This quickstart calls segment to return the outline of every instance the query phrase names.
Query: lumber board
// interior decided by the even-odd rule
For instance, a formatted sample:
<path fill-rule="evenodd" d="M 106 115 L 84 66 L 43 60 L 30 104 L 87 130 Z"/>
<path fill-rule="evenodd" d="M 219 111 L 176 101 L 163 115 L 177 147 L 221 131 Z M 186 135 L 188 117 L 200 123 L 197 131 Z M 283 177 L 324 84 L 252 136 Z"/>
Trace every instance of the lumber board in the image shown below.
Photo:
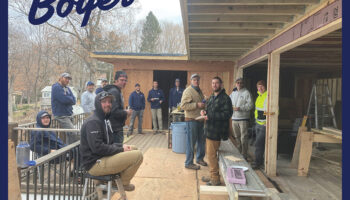
<path fill-rule="evenodd" d="M 278 115 L 279 103 L 279 96 L 280 62 L 280 53 L 272 53 L 268 55 L 268 66 L 267 89 L 268 93 L 267 106 L 266 128 L 265 151 L 265 170 L 268 176 L 276 176 L 277 168 L 277 148 L 278 126 Z"/>
<path fill-rule="evenodd" d="M 328 143 L 342 143 L 342 139 L 338 138 L 335 138 L 331 136 L 327 135 L 318 134 L 314 134 L 314 137 L 313 142 Z"/>
<path fill-rule="evenodd" d="M 298 166 L 298 162 L 300 151 L 300 145 L 301 141 L 300 143 L 301 138 L 300 140 L 301 134 L 302 132 L 307 131 L 307 128 L 304 126 L 300 127 L 299 127 L 296 141 L 295 145 L 292 159 L 291 163 L 291 167 L 296 168 Z M 304 119 L 303 122 L 304 124 Z"/>
<path fill-rule="evenodd" d="M 342 135 L 342 130 L 337 129 L 330 127 L 323 127 L 322 130 L 331 132 L 338 135 Z"/>
<path fill-rule="evenodd" d="M 15 200 L 21 200 L 20 190 L 20 186 L 17 168 L 15 152 L 15 148 L 14 143 L 10 140 L 8 140 L 8 184 L 8 199 Z"/>
<path fill-rule="evenodd" d="M 312 153 L 313 136 L 314 136 L 313 132 L 302 132 L 301 137 L 301 141 L 300 152 L 298 168 L 298 176 L 307 176 L 307 175 L 309 168 L 310 161 Z"/>
<path fill-rule="evenodd" d="M 251 167 L 244 159 L 243 157 L 232 143 L 232 142 L 228 140 L 226 141 L 222 141 L 219 150 L 219 163 L 220 169 L 222 173 L 224 181 L 226 185 L 230 198 L 231 200 L 235 196 L 241 196 L 262 197 L 267 197 L 266 191 L 268 190 L 266 188 L 255 172 Z M 246 185 L 236 184 L 232 184 L 227 181 L 226 175 L 227 167 L 232 166 L 231 165 L 248 167 L 248 171 L 245 172 L 247 183 Z M 242 159 L 239 161 L 235 162 L 229 159 L 226 159 L 225 156 L 233 156 Z"/>
<path fill-rule="evenodd" d="M 315 133 L 317 133 L 330 136 L 335 138 L 338 139 L 342 139 L 342 135 L 337 135 L 332 132 L 327 131 L 313 128 L 310 130 L 313 131 Z"/>
<path fill-rule="evenodd" d="M 201 185 L 200 188 L 200 192 L 201 194 L 218 195 L 228 195 L 227 188 L 224 186 L 213 186 Z"/>

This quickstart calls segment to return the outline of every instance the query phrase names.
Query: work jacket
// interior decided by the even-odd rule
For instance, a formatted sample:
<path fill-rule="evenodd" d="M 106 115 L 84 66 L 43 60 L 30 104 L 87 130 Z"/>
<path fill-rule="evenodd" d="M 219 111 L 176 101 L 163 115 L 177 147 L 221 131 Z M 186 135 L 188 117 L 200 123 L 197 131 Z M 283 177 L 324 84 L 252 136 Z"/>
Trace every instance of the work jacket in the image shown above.
<path fill-rule="evenodd" d="M 73 108 L 72 106 L 76 104 L 76 99 L 73 94 L 69 87 L 63 87 L 60 83 L 56 82 L 56 83 L 52 85 L 51 96 L 51 100 L 52 112 L 55 117 L 64 116 L 71 116 L 73 113 Z"/>
<path fill-rule="evenodd" d="M 164 94 L 162 90 L 158 88 L 157 90 L 156 90 L 152 88 L 150 91 L 149 91 L 147 100 L 151 103 L 151 109 L 157 109 L 161 108 L 160 100 L 164 102 L 165 98 L 164 100 Z M 156 98 L 156 100 L 152 101 L 151 102 L 151 98 Z"/>
<path fill-rule="evenodd" d="M 183 88 L 179 88 L 179 89 L 178 91 L 176 87 L 173 88 L 172 87 L 169 93 L 169 108 L 177 107 L 177 104 L 181 102 L 182 95 L 184 90 Z"/>
<path fill-rule="evenodd" d="M 205 134 L 208 139 L 215 140 L 215 141 L 226 140 L 228 139 L 229 131 L 229 125 L 230 121 L 229 120 L 231 117 L 233 112 L 232 107 L 232 103 L 230 97 L 225 93 L 225 89 L 222 89 L 218 95 L 216 97 L 213 93 L 210 97 L 206 105 L 206 111 L 208 119 L 206 122 L 205 130 Z"/>
<path fill-rule="evenodd" d="M 204 96 L 201 90 L 199 90 L 199 92 L 190 85 L 184 91 L 181 100 L 181 109 L 184 110 L 185 118 L 188 118 L 195 119 L 195 118 L 200 116 L 200 114 L 201 108 L 198 108 L 197 103 L 202 102 L 203 102 Z"/>
<path fill-rule="evenodd" d="M 233 111 L 232 120 L 248 120 L 250 117 L 250 112 L 253 107 L 253 104 L 250 92 L 245 88 L 243 88 L 239 90 L 235 89 L 230 95 L 233 107 L 238 107 L 241 109 L 238 111 Z"/>
<path fill-rule="evenodd" d="M 107 86 L 103 87 L 103 90 L 108 92 L 112 94 L 113 95 L 115 100 L 114 100 L 112 104 L 112 108 L 111 112 L 110 121 L 112 125 L 112 128 L 113 132 L 118 132 L 123 130 L 123 127 L 127 118 L 127 113 L 124 109 L 124 99 L 121 91 L 120 88 L 115 85 L 105 85 Z"/>
<path fill-rule="evenodd" d="M 135 90 L 134 93 L 133 91 L 129 97 L 129 105 L 131 109 L 137 111 L 144 110 L 145 108 L 145 97 L 143 93 L 140 91 L 138 94 Z"/>
<path fill-rule="evenodd" d="M 261 125 L 265 125 L 266 123 L 266 115 L 263 113 L 267 111 L 267 91 L 265 91 L 262 95 L 258 90 L 258 96 L 255 103 L 255 115 L 256 123 Z"/>
<path fill-rule="evenodd" d="M 80 146 L 81 164 L 83 169 L 88 170 L 95 164 L 97 160 L 103 157 L 110 156 L 124 151 L 123 144 L 119 143 L 114 143 L 112 127 L 109 118 L 112 114 L 105 114 L 102 109 L 101 102 L 98 96 L 95 99 L 95 109 L 93 114 L 85 120 L 82 126 L 81 131 L 81 142 Z"/>

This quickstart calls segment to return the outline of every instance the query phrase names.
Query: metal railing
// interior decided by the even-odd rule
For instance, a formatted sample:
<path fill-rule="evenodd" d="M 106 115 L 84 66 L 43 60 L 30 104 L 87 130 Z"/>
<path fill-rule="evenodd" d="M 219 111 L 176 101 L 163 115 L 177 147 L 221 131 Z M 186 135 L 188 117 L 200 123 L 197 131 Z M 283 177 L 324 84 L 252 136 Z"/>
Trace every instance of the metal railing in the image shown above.
<path fill-rule="evenodd" d="M 79 170 L 79 153 L 80 140 L 74 143 L 46 155 L 35 160 L 36 164 L 27 168 L 20 170 L 21 176 L 20 183 L 21 187 L 22 199 L 30 200 L 33 199 L 44 199 L 81 200 L 84 182 L 83 174 L 81 170 Z M 93 182 L 89 179 L 87 193 L 88 195 L 88 199 L 92 199 L 97 196 Z"/>
<path fill-rule="evenodd" d="M 12 129 L 17 132 L 19 141 L 25 141 L 29 143 L 31 151 L 30 156 L 30 160 L 34 160 L 43 156 L 51 152 L 51 150 L 56 150 L 62 147 L 62 142 L 66 145 L 65 138 L 66 138 L 66 134 L 74 132 L 80 133 L 80 129 L 66 129 L 44 128 L 32 128 L 16 127 Z M 62 140 L 60 143 L 59 140 Z"/>

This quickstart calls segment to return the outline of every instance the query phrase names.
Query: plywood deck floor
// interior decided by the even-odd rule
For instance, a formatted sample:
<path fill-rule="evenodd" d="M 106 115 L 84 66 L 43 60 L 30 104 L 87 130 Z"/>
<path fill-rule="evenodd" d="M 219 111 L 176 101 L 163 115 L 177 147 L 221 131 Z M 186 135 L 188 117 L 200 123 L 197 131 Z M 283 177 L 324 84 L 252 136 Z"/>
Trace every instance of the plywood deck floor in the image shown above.
<path fill-rule="evenodd" d="M 199 186 L 205 184 L 200 180 L 203 175 L 209 175 L 208 167 L 201 167 L 201 170 L 195 171 L 184 168 L 185 154 L 178 154 L 167 148 L 167 135 L 158 134 L 153 136 L 152 131 L 146 131 L 143 135 L 135 134 L 126 139 L 126 143 L 135 145 L 144 153 L 144 160 L 138 171 L 131 182 L 136 186 L 136 190 L 132 192 L 127 192 L 128 199 L 135 200 L 227 200 L 229 196 L 209 195 L 199 195 Z M 278 177 L 270 178 L 276 182 L 279 187 L 282 191 L 279 195 L 283 199 L 301 199 L 318 200 L 341 199 L 342 184 L 341 179 L 341 167 L 313 157 L 311 163 L 308 177 L 298 177 L 296 169 L 289 168 L 290 158 L 279 155 L 277 162 Z M 264 183 L 268 189 L 272 187 L 270 183 L 266 179 Z M 119 199 L 119 194 L 117 192 L 113 197 L 114 200 Z M 331 155 L 338 155 L 340 152 L 335 152 Z"/>

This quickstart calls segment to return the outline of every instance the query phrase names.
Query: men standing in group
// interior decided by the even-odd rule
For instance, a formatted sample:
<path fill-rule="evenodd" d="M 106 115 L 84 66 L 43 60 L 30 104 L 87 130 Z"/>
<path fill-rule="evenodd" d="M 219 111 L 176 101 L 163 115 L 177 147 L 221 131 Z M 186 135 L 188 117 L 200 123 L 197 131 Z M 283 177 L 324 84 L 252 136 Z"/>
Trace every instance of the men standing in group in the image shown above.
<path fill-rule="evenodd" d="M 169 93 L 169 106 L 170 112 L 177 108 L 178 105 L 181 101 L 182 96 L 184 89 L 180 87 L 180 79 L 178 78 L 176 78 L 175 83 L 175 87 L 171 88 L 170 92 Z"/>
<path fill-rule="evenodd" d="M 201 111 L 201 115 L 205 116 L 206 126 L 205 134 L 206 136 L 206 153 L 208 160 L 210 173 L 210 177 L 202 177 L 202 181 L 207 182 L 207 185 L 212 185 L 216 186 L 221 184 L 220 181 L 219 171 L 218 158 L 217 154 L 219 149 L 221 140 L 227 140 L 229 133 L 229 120 L 231 117 L 233 112 L 232 109 L 232 105 L 230 97 L 225 93 L 225 89 L 222 86 L 222 81 L 220 77 L 214 77 L 212 80 L 212 85 L 213 93 L 210 97 L 206 105 L 206 109 Z"/>
<path fill-rule="evenodd" d="M 266 115 L 263 113 L 267 111 L 267 97 L 268 93 L 266 90 L 266 84 L 264 80 L 261 80 L 257 82 L 257 90 L 258 96 L 255 103 L 255 113 L 256 127 L 255 125 L 256 131 L 255 152 L 255 162 L 252 163 L 252 168 L 254 169 L 258 169 L 263 166 L 265 149 L 265 145 L 266 123 Z"/>
<path fill-rule="evenodd" d="M 97 88 L 95 92 L 97 94 L 103 91 L 103 87 L 105 87 L 108 83 L 107 79 L 106 78 L 102 78 L 101 83 L 101 87 Z"/>
<path fill-rule="evenodd" d="M 128 109 L 124 109 L 124 99 L 121 90 L 125 88 L 127 81 L 127 74 L 123 71 L 117 71 L 115 75 L 115 77 L 114 84 L 110 85 L 106 85 L 103 89 L 108 92 L 112 94 L 114 96 L 115 100 L 112 105 L 112 107 L 110 119 L 112 127 L 114 140 L 115 143 L 123 143 L 124 139 L 123 131 L 123 127 L 128 116 L 130 116 L 132 112 L 132 110 Z"/>
<path fill-rule="evenodd" d="M 92 113 L 95 108 L 94 103 L 95 98 L 96 94 L 93 92 L 94 90 L 95 85 L 94 84 L 92 81 L 88 81 L 86 85 L 86 90 L 81 96 L 81 105 L 84 111 L 84 113 Z"/>
<path fill-rule="evenodd" d="M 141 134 L 142 134 L 142 127 L 143 115 L 145 107 L 145 98 L 144 94 L 140 91 L 140 85 L 141 84 L 137 83 L 135 85 L 135 91 L 131 93 L 131 94 L 129 97 L 129 105 L 132 110 L 132 113 L 129 128 L 128 137 L 130 134 L 131 136 L 133 132 L 134 122 L 136 117 L 138 117 L 138 133 Z"/>
<path fill-rule="evenodd" d="M 199 117 L 201 109 L 204 109 L 205 105 L 204 101 L 204 95 L 199 87 L 200 83 L 200 76 L 197 74 L 193 74 L 191 77 L 191 85 L 184 90 L 181 100 L 181 107 L 185 112 L 185 119 L 188 123 L 190 130 L 187 135 L 186 146 L 186 155 L 185 168 L 197 170 L 200 169 L 200 166 L 193 163 L 194 153 L 194 147 L 197 142 L 196 159 L 197 164 L 204 166 L 207 166 L 207 163 L 203 160 L 205 155 L 205 139 L 203 125 L 204 127 L 204 122 L 200 121 L 196 121 L 195 118 Z"/>
<path fill-rule="evenodd" d="M 73 116 L 73 108 L 72 106 L 76 104 L 76 99 L 68 86 L 69 83 L 72 78 L 69 73 L 66 73 L 66 72 L 61 74 L 59 79 L 56 83 L 52 85 L 51 98 L 51 102 L 52 110 L 54 117 L 58 122 L 59 123 L 59 127 L 63 129 L 74 129 L 72 114 Z M 67 138 L 66 143 L 69 144 L 73 143 L 79 140 L 80 139 L 79 135 L 75 132 L 68 132 L 67 134 Z"/>
<path fill-rule="evenodd" d="M 151 107 L 152 119 L 154 134 L 160 133 L 163 130 L 162 115 L 161 105 L 164 101 L 164 94 L 162 90 L 158 88 L 158 81 L 153 81 L 153 88 L 149 91 L 147 100 L 151 103 Z M 158 122 L 158 127 L 157 124 L 157 120 Z"/>
<path fill-rule="evenodd" d="M 235 88 L 230 95 L 231 100 L 233 108 L 232 123 L 233 133 L 236 141 L 238 145 L 237 147 L 241 154 L 247 159 L 248 143 L 248 127 L 250 116 L 250 111 L 253 107 L 251 95 L 249 91 L 244 87 L 244 83 L 243 78 L 238 78 L 235 83 Z"/>

